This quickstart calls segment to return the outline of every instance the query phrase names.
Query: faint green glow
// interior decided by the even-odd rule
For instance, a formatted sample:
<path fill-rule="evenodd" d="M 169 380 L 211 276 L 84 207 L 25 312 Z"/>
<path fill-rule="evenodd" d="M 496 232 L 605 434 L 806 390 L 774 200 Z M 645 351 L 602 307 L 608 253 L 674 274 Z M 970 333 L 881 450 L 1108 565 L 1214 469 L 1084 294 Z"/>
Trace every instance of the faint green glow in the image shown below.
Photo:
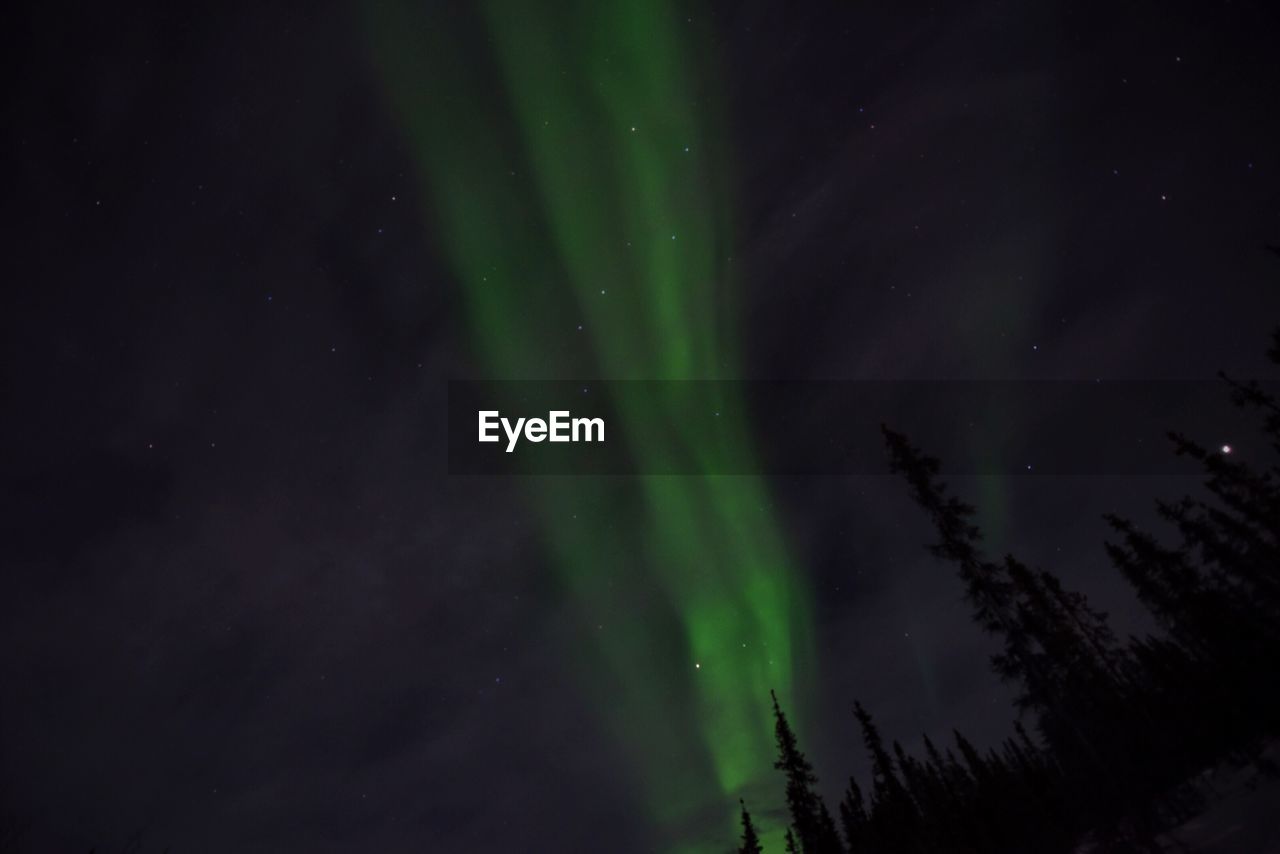
<path fill-rule="evenodd" d="M 477 354 L 494 378 L 712 379 L 733 377 L 740 368 L 733 328 L 728 158 L 716 105 L 714 68 L 700 26 L 662 1 L 532 4 L 491 0 L 474 19 L 457 20 L 458 8 L 439 15 L 407 3 L 376 5 L 369 16 L 374 58 L 420 165 L 439 245 L 461 280 Z M 612 385 L 627 445 L 643 465 L 678 449 L 704 464 L 705 476 L 646 476 L 624 482 L 587 478 L 529 479 L 548 550 L 579 617 L 589 692 L 629 759 L 657 831 L 673 850 L 720 850 L 733 835 L 739 793 L 764 806 L 776 802 L 769 689 L 795 699 L 808 661 L 807 608 L 764 484 L 754 477 L 715 476 L 711 437 L 677 425 L 687 387 L 673 384 L 667 400 L 630 399 L 624 385 Z M 747 426 L 738 400 L 713 400 L 717 429 L 745 436 Z"/>

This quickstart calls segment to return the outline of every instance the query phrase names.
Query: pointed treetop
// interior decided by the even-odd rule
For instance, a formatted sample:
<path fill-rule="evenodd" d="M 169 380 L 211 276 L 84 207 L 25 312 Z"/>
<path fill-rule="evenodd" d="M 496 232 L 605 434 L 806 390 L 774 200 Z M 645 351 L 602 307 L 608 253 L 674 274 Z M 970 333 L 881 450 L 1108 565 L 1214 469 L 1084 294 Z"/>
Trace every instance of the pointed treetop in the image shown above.
<path fill-rule="evenodd" d="M 741 843 L 738 850 L 739 854 L 763 854 L 763 850 L 757 833 L 755 829 L 749 812 L 744 801 L 740 798 L 741 812 L 742 836 Z"/>

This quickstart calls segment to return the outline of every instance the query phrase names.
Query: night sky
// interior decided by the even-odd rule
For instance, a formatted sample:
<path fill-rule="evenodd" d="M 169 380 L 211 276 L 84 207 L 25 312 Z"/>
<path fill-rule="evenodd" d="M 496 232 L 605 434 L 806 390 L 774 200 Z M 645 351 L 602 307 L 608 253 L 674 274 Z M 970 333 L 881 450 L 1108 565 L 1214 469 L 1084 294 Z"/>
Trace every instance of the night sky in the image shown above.
<path fill-rule="evenodd" d="M 1280 304 L 1280 186 L 1280 65 L 1265 2 L 1089 4 L 640 4 L 633 20 L 570 4 L 368 2 L 137 8 L 40 4 L 18 13 L 5 109 L 9 164 L 5 203 L 3 583 L 0 608 L 0 807 L 38 852 L 115 850 L 141 829 L 147 850 L 242 852 L 724 850 L 740 793 L 766 818 L 783 806 L 781 777 L 739 749 L 696 679 L 709 678 L 681 635 L 736 588 L 698 581 L 682 602 L 681 549 L 712 545 L 670 533 L 672 502 L 702 500 L 695 484 L 648 493 L 659 509 L 641 515 L 637 480 L 593 478 L 544 487 L 534 478 L 449 476 L 445 451 L 447 381 L 458 378 L 701 377 L 707 367 L 744 379 L 1209 379 L 1218 371 L 1276 380 L 1263 356 Z M 764 521 L 744 546 L 766 587 L 805 605 L 754 604 L 795 644 L 795 662 L 716 690 L 766 710 L 776 686 L 831 793 L 866 768 L 849 708 L 856 697 L 907 748 L 959 726 L 982 745 L 1000 740 L 1016 716 L 954 577 L 923 550 L 931 535 L 901 483 L 887 476 L 744 478 Z M 1149 520 L 1151 499 L 1188 489 L 1180 477 L 1026 477 L 957 478 L 955 488 L 976 503 L 993 546 L 1050 569 L 1109 612 L 1121 635 L 1151 627 L 1102 552 L 1104 511 Z M 688 225 L 643 261 L 625 251 L 667 213 Z M 725 525 L 742 523 L 738 491 L 706 493 Z M 607 59 L 621 94 L 584 100 Z M 489 283 L 493 255 L 529 281 Z M 676 141 L 665 155 L 644 147 L 659 123 Z M 677 306 L 660 324 L 635 313 L 656 301 Z M 664 567 L 633 547 L 652 538 L 670 561 Z M 543 108 L 556 138 L 535 136 Z"/>

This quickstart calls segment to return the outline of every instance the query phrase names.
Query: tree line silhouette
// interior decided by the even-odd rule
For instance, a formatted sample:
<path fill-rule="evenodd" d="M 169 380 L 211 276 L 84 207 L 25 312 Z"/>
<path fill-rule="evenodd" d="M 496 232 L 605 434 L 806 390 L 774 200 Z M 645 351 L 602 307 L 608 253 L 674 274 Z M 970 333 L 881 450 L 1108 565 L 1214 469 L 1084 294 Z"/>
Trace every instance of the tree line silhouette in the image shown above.
<path fill-rule="evenodd" d="M 1000 747 L 981 752 L 958 731 L 941 747 L 925 736 L 922 756 L 909 755 L 897 741 L 887 745 L 869 712 L 856 702 L 853 709 L 871 765 L 867 789 L 850 779 L 835 820 L 816 787 L 817 780 L 775 695 L 773 701 L 779 769 L 784 773 L 788 815 L 787 850 L 799 854 L 922 854 L 926 852 L 1070 852 L 1086 841 L 1105 851 L 1156 851 L 1159 832 L 1183 821 L 1203 806 L 1193 779 L 1207 768 L 1225 761 L 1243 763 L 1277 732 L 1280 716 L 1280 465 L 1246 465 L 1224 449 L 1213 451 L 1177 433 L 1170 434 L 1174 453 L 1197 462 L 1204 476 L 1204 493 L 1155 504 L 1169 536 L 1161 538 L 1116 515 L 1108 515 L 1107 556 L 1157 621 L 1158 632 L 1120 642 L 1083 593 L 1068 589 L 1052 572 L 1034 569 L 1012 556 L 988 557 L 973 507 L 951 493 L 939 476 L 940 463 L 887 426 L 883 431 L 892 472 L 901 477 L 935 529 L 931 552 L 956 571 L 976 623 L 999 642 L 992 669 L 1015 688 L 1019 719 Z M 1273 451 L 1280 454 L 1280 402 L 1257 384 L 1222 376 L 1234 405 L 1254 411 Z M 741 854 L 761 854 L 762 848 L 746 804 L 742 804 Z M 1280 365 L 1280 329 L 1267 354 Z"/>

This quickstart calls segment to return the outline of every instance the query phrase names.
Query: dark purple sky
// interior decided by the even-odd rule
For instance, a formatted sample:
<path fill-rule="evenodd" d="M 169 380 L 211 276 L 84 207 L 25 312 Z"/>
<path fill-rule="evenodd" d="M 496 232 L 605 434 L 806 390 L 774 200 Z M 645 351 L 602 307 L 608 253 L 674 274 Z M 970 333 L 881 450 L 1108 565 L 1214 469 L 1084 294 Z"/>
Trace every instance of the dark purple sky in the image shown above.
<path fill-rule="evenodd" d="M 260 3 L 203 10 L 35 4 L 10 26 L 18 48 L 6 99 L 8 259 L 4 303 L 4 533 L 0 628 L 0 808 L 30 828 L 31 851 L 114 850 L 140 827 L 155 850 L 267 852 L 588 850 L 607 831 L 647 851 L 651 832 L 565 653 L 575 642 L 526 509 L 510 481 L 446 478 L 441 457 L 444 381 L 469 364 L 453 281 L 432 243 L 406 142 L 384 106 L 353 5 Z M 813 6 L 717 4 L 739 161 L 747 352 L 753 376 L 804 378 L 1207 378 L 1218 369 L 1267 377 L 1261 352 L 1280 313 L 1280 262 L 1262 246 L 1280 240 L 1280 75 L 1267 3 L 1109 3 Z M 834 786 L 862 766 L 848 709 L 856 696 L 903 743 L 959 726 L 983 742 L 1003 735 L 1013 715 L 952 577 L 922 551 L 929 534 L 895 480 L 867 477 L 776 480 L 778 508 L 820 595 L 818 718 L 802 732 L 823 778 Z M 1089 593 L 1126 632 L 1148 625 L 1101 554 L 1104 510 L 1143 516 L 1152 498 L 1187 486 L 1155 478 L 974 478 L 955 485 L 979 504 L 997 542 Z"/>

